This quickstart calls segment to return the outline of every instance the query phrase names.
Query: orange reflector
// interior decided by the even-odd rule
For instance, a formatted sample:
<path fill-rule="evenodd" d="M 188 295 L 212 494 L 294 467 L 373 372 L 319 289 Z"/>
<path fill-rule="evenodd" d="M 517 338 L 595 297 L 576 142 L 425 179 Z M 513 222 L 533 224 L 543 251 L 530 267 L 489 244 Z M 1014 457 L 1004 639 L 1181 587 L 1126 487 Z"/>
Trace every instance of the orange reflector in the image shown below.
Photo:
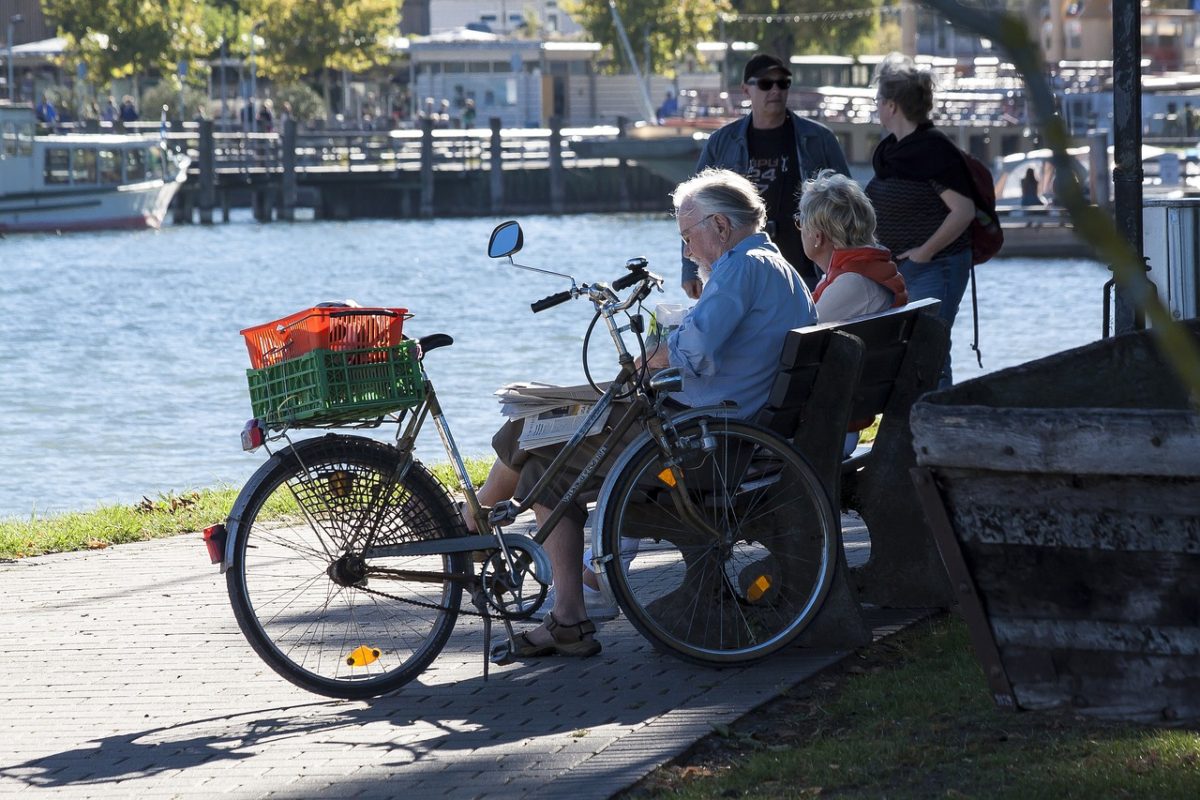
<path fill-rule="evenodd" d="M 766 575 L 760 575 L 748 586 L 746 591 L 747 597 L 751 602 L 756 602 L 760 600 L 771 587 L 771 583 L 769 579 Z"/>
<path fill-rule="evenodd" d="M 670 468 L 666 468 L 657 475 L 658 479 L 670 487 L 675 487 L 677 482 Z"/>
<path fill-rule="evenodd" d="M 352 667 L 359 667 L 369 665 L 378 659 L 381 654 L 381 650 L 374 648 L 369 648 L 364 645 L 357 648 L 346 657 L 346 663 Z"/>

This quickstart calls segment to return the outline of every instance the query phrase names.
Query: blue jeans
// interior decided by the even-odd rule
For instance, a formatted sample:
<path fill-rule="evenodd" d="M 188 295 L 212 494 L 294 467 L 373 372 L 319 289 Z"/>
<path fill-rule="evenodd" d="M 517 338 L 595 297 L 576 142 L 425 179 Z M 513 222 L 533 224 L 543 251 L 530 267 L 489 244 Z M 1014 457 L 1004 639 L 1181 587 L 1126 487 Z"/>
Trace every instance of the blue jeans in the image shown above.
<path fill-rule="evenodd" d="M 898 268 L 905 281 L 910 302 L 930 298 L 938 299 L 941 303 L 938 315 L 952 328 L 969 279 L 971 263 L 971 252 L 968 248 L 961 251 L 936 258 L 926 263 L 903 260 L 898 263 Z M 946 388 L 952 384 L 951 358 L 949 352 L 937 388 Z"/>

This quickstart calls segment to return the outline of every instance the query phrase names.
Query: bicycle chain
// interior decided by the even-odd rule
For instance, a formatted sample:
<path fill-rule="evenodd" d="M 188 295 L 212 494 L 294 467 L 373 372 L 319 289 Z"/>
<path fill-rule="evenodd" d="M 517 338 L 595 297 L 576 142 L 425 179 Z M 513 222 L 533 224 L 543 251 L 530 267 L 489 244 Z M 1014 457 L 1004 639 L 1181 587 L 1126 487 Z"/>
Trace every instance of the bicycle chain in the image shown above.
<path fill-rule="evenodd" d="M 360 591 L 404 603 L 435 610 L 455 611 L 459 614 L 481 618 L 486 616 L 493 619 L 502 619 L 504 618 L 463 608 L 461 604 L 459 608 L 455 609 L 423 601 L 398 596 L 377 590 L 361 586 L 355 586 Z"/>

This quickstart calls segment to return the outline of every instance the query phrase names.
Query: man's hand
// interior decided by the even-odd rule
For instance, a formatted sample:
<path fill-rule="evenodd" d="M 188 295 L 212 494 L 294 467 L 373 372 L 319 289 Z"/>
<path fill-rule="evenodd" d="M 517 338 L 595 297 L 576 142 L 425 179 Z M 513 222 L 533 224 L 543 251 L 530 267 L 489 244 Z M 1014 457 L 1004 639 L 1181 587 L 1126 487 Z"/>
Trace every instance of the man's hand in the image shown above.
<path fill-rule="evenodd" d="M 666 346 L 660 345 L 648 354 L 648 358 L 646 364 L 646 368 L 651 371 L 655 371 L 668 368 L 670 366 L 669 359 L 669 350 Z M 640 369 L 642 365 L 640 356 L 635 359 L 635 366 Z"/>
<path fill-rule="evenodd" d="M 682 287 L 686 295 L 691 299 L 696 300 L 700 298 L 703 284 L 699 278 L 682 281 Z"/>

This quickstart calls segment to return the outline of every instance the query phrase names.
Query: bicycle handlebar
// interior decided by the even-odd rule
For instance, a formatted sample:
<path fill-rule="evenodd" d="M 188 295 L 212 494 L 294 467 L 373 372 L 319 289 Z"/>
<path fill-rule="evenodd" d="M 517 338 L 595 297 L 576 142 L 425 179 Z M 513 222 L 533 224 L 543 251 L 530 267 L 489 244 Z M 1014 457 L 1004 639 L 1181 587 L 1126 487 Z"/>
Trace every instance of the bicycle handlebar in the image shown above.
<path fill-rule="evenodd" d="M 572 293 L 569 289 L 546 297 L 532 303 L 531 306 L 533 313 L 537 313 L 558 305 L 568 300 L 572 299 Z"/>

